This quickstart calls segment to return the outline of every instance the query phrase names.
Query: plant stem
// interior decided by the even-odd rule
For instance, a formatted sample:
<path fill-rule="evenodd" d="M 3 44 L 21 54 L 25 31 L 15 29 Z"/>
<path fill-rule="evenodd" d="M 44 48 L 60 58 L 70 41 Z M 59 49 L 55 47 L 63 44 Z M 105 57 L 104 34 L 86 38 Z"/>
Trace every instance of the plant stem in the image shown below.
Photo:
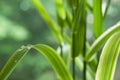
<path fill-rule="evenodd" d="M 83 80 L 87 80 L 87 75 L 86 77 L 87 71 L 87 65 L 85 59 L 83 62 L 84 67 L 83 70 Z M 85 39 L 84 44 L 83 55 L 84 59 L 86 55 L 86 29 L 85 30 L 84 41 Z M 84 27 L 86 28 L 86 26 Z"/>
<path fill-rule="evenodd" d="M 63 46 L 64 45 L 60 44 L 60 50 L 61 48 L 60 56 L 63 57 Z M 63 38 L 63 27 L 61 27 L 61 35 Z"/>
<path fill-rule="evenodd" d="M 73 58 L 72 63 L 73 67 L 72 71 L 73 69 L 73 75 L 72 73 L 73 79 L 74 80 L 75 80 L 75 58 Z"/>
<path fill-rule="evenodd" d="M 88 80 L 86 78 L 87 66 L 86 61 L 84 61 L 83 64 L 84 64 L 83 73 L 83 80 Z"/>
<path fill-rule="evenodd" d="M 75 59 L 74 55 L 75 57 L 74 51 L 75 53 L 75 33 L 73 31 L 72 36 L 72 64 L 73 68 L 72 66 L 73 75 L 72 73 L 73 79 L 74 80 L 75 80 Z"/>
<path fill-rule="evenodd" d="M 87 65 L 85 59 L 83 62 L 84 67 L 83 70 L 83 80 L 87 80 L 87 75 L 86 77 L 87 71 Z M 84 40 L 85 40 L 84 42 L 83 55 L 84 59 L 86 55 L 86 24 L 84 25 L 85 27 Z"/>
<path fill-rule="evenodd" d="M 107 4 L 104 15 L 103 16 L 104 20 L 106 16 L 108 11 L 109 5 L 110 7 L 111 0 L 108 0 L 107 3 Z"/>
<path fill-rule="evenodd" d="M 86 0 L 84 0 L 84 5 L 83 18 L 83 25 L 85 29 L 84 30 L 84 41 L 83 52 L 83 56 L 85 59 L 86 53 Z M 84 65 L 83 70 L 83 80 L 87 80 L 87 75 L 86 77 L 87 73 L 87 64 L 85 60 L 83 62 L 83 67 Z"/>

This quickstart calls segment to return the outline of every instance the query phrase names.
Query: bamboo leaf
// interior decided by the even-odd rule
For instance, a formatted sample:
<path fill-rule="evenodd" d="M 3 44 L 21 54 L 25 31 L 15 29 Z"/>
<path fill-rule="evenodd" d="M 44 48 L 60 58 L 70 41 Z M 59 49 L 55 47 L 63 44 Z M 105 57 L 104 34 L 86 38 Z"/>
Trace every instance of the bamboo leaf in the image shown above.
<path fill-rule="evenodd" d="M 30 47 L 24 47 L 24 46 L 20 49 L 16 50 L 16 51 L 9 59 L 3 68 L 0 73 L 0 80 L 7 80 L 7 79 L 11 73 L 12 73 L 16 66 L 22 59 L 30 49 Z"/>
<path fill-rule="evenodd" d="M 94 0 L 94 6 L 93 10 L 94 18 L 94 23 L 93 30 L 95 38 L 99 37 L 103 31 L 103 25 L 102 27 L 103 19 L 101 6 L 102 4 L 102 0 Z"/>
<path fill-rule="evenodd" d="M 108 41 L 106 43 L 103 49 L 102 53 L 100 57 L 99 65 L 98 66 L 95 80 L 113 80 L 113 78 L 114 74 L 117 61 L 118 55 L 119 55 L 120 47 L 120 32 L 116 32 L 116 33 L 112 35 Z"/>
<path fill-rule="evenodd" d="M 88 51 L 87 56 L 85 58 L 86 61 L 89 61 L 98 49 L 106 42 L 111 35 L 118 31 L 120 31 L 120 23 L 119 23 L 114 26 L 110 28 L 105 32 L 98 38 L 95 40 L 91 47 L 90 51 Z"/>
<path fill-rule="evenodd" d="M 42 53 L 48 60 L 53 68 L 57 74 L 57 76 L 58 76 L 60 80 L 72 80 L 72 78 L 70 74 L 67 69 L 67 67 L 66 67 L 64 62 L 60 56 L 58 55 L 57 55 L 56 51 L 55 51 L 51 48 L 45 45 L 40 44 L 36 44 L 38 45 L 33 46 L 33 48 Z"/>
<path fill-rule="evenodd" d="M 73 19 L 73 24 L 72 25 L 74 26 L 72 27 L 73 29 L 72 37 L 73 36 L 72 40 L 73 38 L 72 42 L 72 46 L 74 50 L 72 55 L 73 57 L 77 57 L 81 52 L 82 55 L 84 46 L 86 33 L 85 31 L 86 29 L 85 21 L 86 23 L 86 2 L 83 0 L 81 0 L 81 1 L 75 12 Z"/>
<path fill-rule="evenodd" d="M 60 26 L 53 21 L 48 14 L 39 0 L 32 0 L 34 5 L 35 5 L 36 8 L 39 12 L 48 25 L 51 30 L 56 38 L 61 45 L 62 43 L 62 38 L 60 34 Z"/>

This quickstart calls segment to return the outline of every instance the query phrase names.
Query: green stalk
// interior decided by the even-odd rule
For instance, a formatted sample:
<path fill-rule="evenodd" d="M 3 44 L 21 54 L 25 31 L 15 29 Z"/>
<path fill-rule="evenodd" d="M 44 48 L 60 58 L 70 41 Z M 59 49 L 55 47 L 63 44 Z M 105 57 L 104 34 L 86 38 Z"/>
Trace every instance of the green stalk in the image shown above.
<path fill-rule="evenodd" d="M 87 2 L 86 6 L 87 6 L 90 11 L 93 12 L 93 8 L 90 4 L 90 3 Z"/>
<path fill-rule="evenodd" d="M 60 51 L 61 58 L 62 56 L 63 58 L 63 44 L 60 44 L 61 53 Z M 63 38 L 63 27 L 61 27 L 61 35 Z"/>
<path fill-rule="evenodd" d="M 103 19 L 101 6 L 102 4 L 102 0 L 94 0 L 93 14 L 94 16 L 94 26 L 93 27 L 94 37 L 97 38 L 100 36 L 103 31 L 103 25 L 102 27 Z"/>
<path fill-rule="evenodd" d="M 83 56 L 85 59 L 86 56 L 86 0 L 84 0 L 83 7 L 84 8 L 83 10 L 82 19 L 82 23 L 81 21 L 83 28 L 84 26 L 84 38 L 83 36 L 84 40 L 83 52 Z M 84 65 L 83 70 L 83 80 L 87 80 L 87 65 L 85 60 L 83 62 L 83 67 Z"/>
<path fill-rule="evenodd" d="M 109 5 L 110 7 L 111 0 L 108 0 L 107 3 L 106 10 L 105 8 L 104 18 L 103 16 L 104 20 L 106 16 L 108 11 Z"/>
<path fill-rule="evenodd" d="M 75 53 L 75 33 L 72 33 L 72 64 L 73 68 L 72 66 L 72 72 L 73 80 L 75 80 L 75 59 L 74 55 L 75 57 L 74 51 Z"/>

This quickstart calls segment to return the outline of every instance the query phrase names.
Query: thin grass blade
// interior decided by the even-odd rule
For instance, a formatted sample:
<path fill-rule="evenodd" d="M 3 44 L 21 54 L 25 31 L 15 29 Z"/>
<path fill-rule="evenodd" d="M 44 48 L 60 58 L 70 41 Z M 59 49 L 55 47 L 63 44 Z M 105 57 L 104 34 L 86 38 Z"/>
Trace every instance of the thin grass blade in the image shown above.
<path fill-rule="evenodd" d="M 117 61 L 119 55 L 120 47 L 120 32 L 116 32 L 116 33 L 112 35 L 108 41 L 106 43 L 103 49 L 102 53 L 100 57 L 99 65 L 98 66 L 95 80 L 113 80 L 113 78 L 114 74 Z"/>

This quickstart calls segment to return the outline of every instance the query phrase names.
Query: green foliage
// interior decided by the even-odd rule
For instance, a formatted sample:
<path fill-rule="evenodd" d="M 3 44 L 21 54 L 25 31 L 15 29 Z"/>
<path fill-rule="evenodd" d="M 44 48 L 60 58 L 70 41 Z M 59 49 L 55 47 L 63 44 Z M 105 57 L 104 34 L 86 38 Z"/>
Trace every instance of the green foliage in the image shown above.
<path fill-rule="evenodd" d="M 115 68 L 117 61 L 118 55 L 119 57 L 120 45 L 120 36 L 119 38 L 120 34 L 120 30 L 119 32 L 114 33 L 108 40 L 105 45 L 102 52 L 98 66 L 97 73 L 96 74 L 96 78 L 94 79 L 99 80 L 113 80 L 114 72 L 115 72 Z"/>
<path fill-rule="evenodd" d="M 3 68 L 1 72 L 0 73 L 0 80 L 7 80 L 8 77 L 14 69 L 19 62 L 30 49 L 33 48 L 40 52 L 48 59 L 56 73 L 57 73 L 57 77 L 58 76 L 60 80 L 72 80 L 72 78 L 69 73 L 66 67 L 65 68 L 65 64 L 61 58 L 56 52 L 57 51 L 55 51 L 51 48 L 45 45 L 39 44 L 33 46 L 31 45 L 29 45 L 25 47 L 26 46 L 23 46 L 14 53 L 10 58 L 6 64 Z"/>
<path fill-rule="evenodd" d="M 15 52 L 11 57 L 3 68 L 1 72 L 0 73 L 0 80 L 7 80 L 7 79 L 12 72 L 16 66 L 25 55 L 29 50 L 31 48 L 25 47 L 24 46 L 22 47 Z"/>
<path fill-rule="evenodd" d="M 94 0 L 93 12 L 94 18 L 94 24 L 93 29 L 95 38 L 99 37 L 103 31 L 103 22 L 102 9 L 102 0 Z M 99 3 L 99 4 L 98 5 L 98 3 Z"/>
<path fill-rule="evenodd" d="M 75 65 L 77 65 L 80 71 L 81 73 L 82 71 L 83 77 L 80 79 L 87 80 L 112 80 L 114 75 L 116 65 L 120 47 L 120 23 L 118 23 L 104 32 L 102 31 L 104 30 L 103 23 L 106 17 L 110 4 L 110 0 L 108 0 L 105 10 L 104 14 L 102 14 L 102 0 L 93 0 L 93 4 L 91 5 L 89 1 L 85 0 L 65 0 L 67 1 L 61 0 L 54 0 L 54 5 L 55 3 L 57 21 L 54 21 L 53 19 L 47 11 L 42 4 L 43 3 L 39 0 L 32 0 L 33 3 L 36 9 L 37 9 L 41 16 L 47 24 L 56 39 L 58 43 L 57 46 L 59 49 L 59 51 L 55 50 L 52 48 L 48 46 L 43 44 L 31 45 L 25 46 L 20 49 L 17 50 L 9 59 L 3 68 L 0 73 L 0 80 L 6 80 L 15 68 L 16 66 L 21 60 L 28 51 L 32 48 L 36 50 L 42 54 L 49 62 L 55 72 L 57 76 L 60 80 L 74 80 L 76 79 L 75 75 L 77 70 L 75 69 Z M 88 10 L 86 9 L 90 10 L 94 20 L 93 21 L 93 38 L 95 38 L 93 42 L 94 43 L 89 43 L 89 41 L 86 36 L 87 32 L 87 14 Z M 106 45 L 102 48 L 102 52 L 100 49 L 104 44 Z M 67 44 L 69 47 L 65 48 Z M 42 39 L 44 38 L 39 38 Z M 100 56 L 100 61 L 99 59 Z"/>

